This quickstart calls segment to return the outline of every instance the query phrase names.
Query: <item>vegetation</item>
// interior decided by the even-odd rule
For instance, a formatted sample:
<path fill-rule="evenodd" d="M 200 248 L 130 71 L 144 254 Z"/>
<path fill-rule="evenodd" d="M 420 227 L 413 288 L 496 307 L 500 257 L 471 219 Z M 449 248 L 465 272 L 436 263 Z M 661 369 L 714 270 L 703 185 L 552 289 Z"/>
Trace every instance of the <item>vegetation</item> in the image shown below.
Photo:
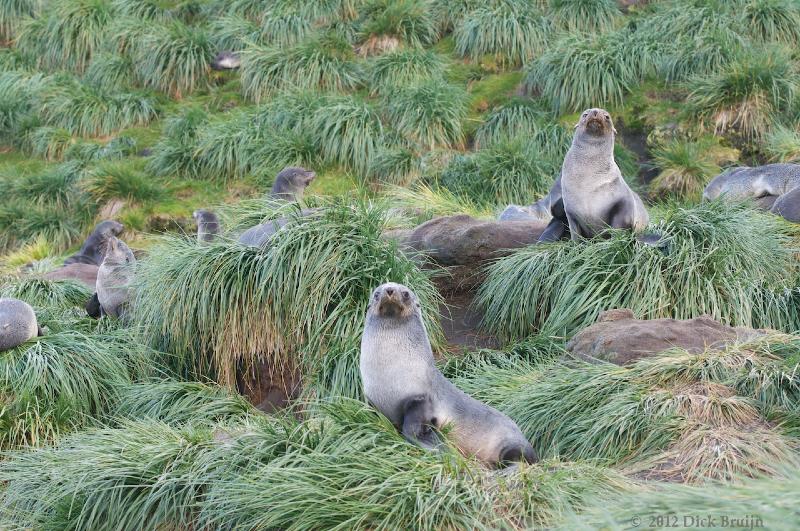
<path fill-rule="evenodd" d="M 707 137 L 694 142 L 685 142 L 673 140 L 655 149 L 652 157 L 660 172 L 651 183 L 651 188 L 655 194 L 677 197 L 677 198 L 699 200 L 705 185 L 714 177 L 722 173 L 721 164 L 734 161 L 738 158 L 738 151 L 734 149 L 720 146 L 715 139 Z"/>

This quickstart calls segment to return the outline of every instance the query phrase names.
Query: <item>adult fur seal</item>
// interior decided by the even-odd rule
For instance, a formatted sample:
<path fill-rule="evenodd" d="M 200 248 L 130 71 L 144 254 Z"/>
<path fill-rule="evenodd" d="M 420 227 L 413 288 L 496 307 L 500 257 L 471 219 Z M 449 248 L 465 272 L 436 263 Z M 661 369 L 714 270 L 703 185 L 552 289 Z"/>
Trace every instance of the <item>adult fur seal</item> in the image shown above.
<path fill-rule="evenodd" d="M 12 349 L 33 338 L 43 334 L 38 326 L 36 315 L 32 307 L 23 301 L 12 298 L 0 298 L 0 352 Z"/>
<path fill-rule="evenodd" d="M 64 265 L 79 263 L 94 265 L 98 266 L 102 263 L 107 245 L 108 240 L 112 237 L 120 235 L 124 229 L 124 225 L 114 220 L 106 220 L 98 224 L 90 235 L 85 241 L 78 253 L 66 259 Z"/>
<path fill-rule="evenodd" d="M 565 157 L 561 174 L 563 205 L 572 239 L 595 237 L 609 227 L 631 229 L 636 232 L 644 231 L 649 222 L 649 216 L 641 199 L 626 183 L 614 159 L 614 144 L 616 131 L 609 113 L 603 109 L 593 108 L 585 111 L 578 122 L 571 146 Z"/>
<path fill-rule="evenodd" d="M 443 376 L 436 366 L 417 298 L 409 288 L 395 283 L 386 283 L 375 289 L 371 297 L 366 317 L 366 324 L 361 344 L 360 370 L 366 396 L 372 404 L 392 421 L 407 439 L 429 448 L 435 448 L 439 442 L 432 429 L 452 424 L 451 435 L 458 448 L 467 455 L 473 455 L 490 465 L 523 460 L 534 463 L 537 459 L 535 451 L 516 424 L 507 416 L 462 392 Z"/>
<path fill-rule="evenodd" d="M 193 217 L 197 223 L 198 231 L 197 237 L 199 242 L 209 242 L 214 240 L 221 230 L 221 224 L 216 214 L 208 210 L 201 209 L 193 211 Z"/>
<path fill-rule="evenodd" d="M 789 221 L 796 223 L 800 223 L 800 186 L 780 196 L 775 202 L 771 210 L 771 212 L 781 216 Z"/>
<path fill-rule="evenodd" d="M 777 198 L 800 186 L 800 164 L 778 163 L 755 167 L 742 167 L 730 168 L 710 181 L 704 190 L 703 200 L 713 200 L 721 198 L 737 200 L 754 199 L 759 207 L 769 210 L 774 204 Z"/>
<path fill-rule="evenodd" d="M 97 299 L 103 314 L 118 318 L 123 316 L 129 299 L 129 287 L 133 279 L 135 262 L 135 258 L 132 252 L 125 243 L 113 236 L 108 243 L 108 249 L 104 260 L 98 272 L 96 288 Z"/>
<path fill-rule="evenodd" d="M 270 197 L 276 199 L 280 199 L 288 201 L 301 201 L 306 187 L 315 179 L 316 173 L 301 167 L 286 167 L 278 173 L 270 192 Z"/>

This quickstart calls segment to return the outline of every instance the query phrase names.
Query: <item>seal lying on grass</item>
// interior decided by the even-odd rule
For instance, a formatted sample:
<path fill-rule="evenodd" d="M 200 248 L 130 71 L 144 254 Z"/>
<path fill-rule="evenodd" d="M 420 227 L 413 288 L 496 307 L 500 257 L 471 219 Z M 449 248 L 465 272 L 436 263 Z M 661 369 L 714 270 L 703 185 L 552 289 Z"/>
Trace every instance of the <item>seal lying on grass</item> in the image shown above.
<path fill-rule="evenodd" d="M 104 258 L 108 240 L 112 237 L 120 235 L 124 229 L 124 225 L 114 220 L 107 220 L 98 224 L 90 235 L 85 241 L 78 253 L 66 259 L 64 265 L 79 263 L 100 266 Z"/>
<path fill-rule="evenodd" d="M 23 301 L 12 298 L 0 298 L 0 352 L 12 349 L 35 337 L 43 335 L 38 325 L 36 316 L 32 307 Z"/>
<path fill-rule="evenodd" d="M 755 167 L 742 167 L 730 168 L 713 179 L 705 188 L 703 194 L 703 200 L 714 200 L 722 197 L 735 200 L 754 199 L 760 208 L 770 209 L 777 198 L 800 186 L 800 164 L 778 163 Z"/>
<path fill-rule="evenodd" d="M 436 448 L 440 443 L 433 429 L 452 424 L 451 435 L 456 445 L 463 453 L 475 456 L 487 464 L 503 464 L 515 461 L 536 462 L 537 458 L 535 451 L 516 424 L 509 417 L 462 392 L 443 376 L 436 366 L 416 295 L 408 288 L 400 284 L 386 283 L 377 288 L 370 299 L 361 346 L 360 370 L 366 395 L 369 401 L 398 427 L 407 439 L 428 448 Z"/>
<path fill-rule="evenodd" d="M 198 230 L 197 237 L 199 242 L 208 242 L 213 241 L 220 232 L 221 225 L 217 215 L 209 210 L 200 209 L 193 212 L 193 217 L 197 224 Z"/>
<path fill-rule="evenodd" d="M 773 206 L 771 212 L 781 216 L 787 220 L 796 223 L 800 223 L 800 186 L 778 197 Z"/>

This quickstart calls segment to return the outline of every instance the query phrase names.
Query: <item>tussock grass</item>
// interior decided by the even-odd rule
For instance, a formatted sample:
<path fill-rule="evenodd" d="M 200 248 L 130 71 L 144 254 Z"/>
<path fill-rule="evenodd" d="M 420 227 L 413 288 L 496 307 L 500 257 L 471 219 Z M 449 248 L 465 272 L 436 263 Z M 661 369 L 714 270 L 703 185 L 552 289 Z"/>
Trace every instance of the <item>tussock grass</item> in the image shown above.
<path fill-rule="evenodd" d="M 766 42 L 778 42 L 793 45 L 800 43 L 800 7 L 794 2 L 783 0 L 750 0 L 743 3 L 740 15 L 743 25 L 748 29 L 749 33 L 757 39 Z"/>
<path fill-rule="evenodd" d="M 0 465 L 0 478 L 9 483 L 0 500 L 3 514 L 18 526 L 104 529 L 106 523 L 150 529 L 172 526 L 209 528 L 324 527 L 390 529 L 399 526 L 412 529 L 473 528 L 551 524 L 556 517 L 580 507 L 582 500 L 605 491 L 620 492 L 630 483 L 611 471 L 590 464 L 553 462 L 496 473 L 471 467 L 471 463 L 453 452 L 432 453 L 407 443 L 387 421 L 362 404 L 349 401 L 312 404 L 315 412 L 305 420 L 284 417 L 219 427 L 184 425 L 176 427 L 150 420 L 124 423 L 118 428 L 98 429 L 68 437 L 55 447 L 17 454 Z M 46 472 L 54 468 L 60 471 L 58 482 Z"/>
<path fill-rule="evenodd" d="M 49 5 L 47 11 L 41 19 L 33 19 L 19 30 L 17 45 L 37 57 L 37 62 L 41 67 L 51 70 L 70 70 L 81 73 L 87 67 L 93 55 L 102 48 L 108 25 L 112 19 L 113 11 L 111 3 L 107 0 L 57 0 Z"/>
<path fill-rule="evenodd" d="M 370 164 L 369 173 L 371 177 L 384 184 L 399 185 L 407 185 L 419 179 L 422 174 L 421 156 L 409 147 L 395 147 L 393 148 L 385 148 L 379 151 Z"/>
<path fill-rule="evenodd" d="M 363 175 L 368 169 L 372 159 L 385 141 L 385 131 L 377 112 L 370 103 L 354 97 L 345 96 L 339 97 L 334 96 L 326 99 L 310 121 L 310 126 L 320 152 L 326 161 L 339 164 L 347 168 L 353 169 Z"/>
<path fill-rule="evenodd" d="M 611 107 L 621 104 L 625 94 L 656 65 L 656 59 L 647 47 L 639 45 L 633 34 L 625 29 L 598 35 L 567 34 L 559 39 L 540 56 L 533 60 L 526 68 L 524 84 L 529 93 L 539 93 L 550 101 L 554 109 L 560 112 L 575 112 L 591 107 Z"/>
<path fill-rule="evenodd" d="M 178 99 L 197 90 L 208 86 L 211 59 L 213 59 L 213 46 L 204 29 L 187 25 L 177 21 L 164 25 L 155 25 L 135 48 L 134 61 L 138 79 L 146 86 L 165 92 Z"/>
<path fill-rule="evenodd" d="M 30 74 L 20 71 L 13 71 L 0 72 L 0 138 L 7 146 L 23 146 L 27 134 L 40 124 L 38 113 L 40 96 L 49 88 L 51 78 L 38 74 Z"/>
<path fill-rule="evenodd" d="M 141 19 L 154 22 L 163 22 L 171 20 L 173 16 L 172 12 L 168 9 L 169 5 L 178 3 L 180 2 L 161 2 L 158 0 L 112 0 L 113 7 L 117 16 L 130 17 Z"/>
<path fill-rule="evenodd" d="M 172 116 L 165 120 L 162 136 L 152 149 L 153 153 L 146 168 L 157 175 L 165 176 L 172 175 L 181 175 L 189 177 L 198 177 L 201 172 L 201 167 L 198 163 L 195 153 L 198 136 L 210 118 L 205 111 L 197 107 L 188 107 L 183 110 L 181 114 Z"/>
<path fill-rule="evenodd" d="M 209 29 L 209 35 L 217 50 L 223 50 L 238 51 L 244 49 L 248 43 L 253 42 L 263 44 L 260 39 L 261 30 L 258 23 L 251 19 L 235 14 L 230 14 L 215 18 L 210 22 Z"/>
<path fill-rule="evenodd" d="M 361 65 L 356 62 L 354 53 L 349 43 L 337 33 L 326 33 L 308 39 L 290 48 L 264 46 L 252 44 L 242 51 L 241 81 L 244 96 L 256 102 L 263 101 L 276 92 L 294 88 L 330 90 L 349 90 L 359 86 L 363 76 Z"/>
<path fill-rule="evenodd" d="M 794 129 L 783 126 L 777 126 L 767 133 L 764 142 L 764 148 L 772 162 L 796 162 L 800 161 L 800 134 Z"/>
<path fill-rule="evenodd" d="M 427 0 L 370 0 L 360 9 L 362 18 L 360 32 L 367 41 L 362 47 L 371 48 L 369 40 L 390 37 L 412 46 L 428 46 L 433 44 L 439 39 L 439 31 L 430 4 Z"/>
<path fill-rule="evenodd" d="M 59 308 L 83 307 L 92 295 L 82 283 L 70 280 L 49 280 L 33 276 L 0 278 L 0 297 L 10 297 L 22 300 L 34 307 Z"/>
<path fill-rule="evenodd" d="M 478 299 L 485 312 L 484 327 L 506 341 L 523 338 L 537 331 L 568 336 L 594 322 L 601 311 L 619 307 L 630 308 L 641 318 L 673 317 L 688 318 L 709 314 L 730 324 L 792 331 L 799 328 L 791 299 L 784 289 L 796 287 L 797 274 L 786 229 L 779 221 L 739 205 L 710 203 L 690 208 L 672 207 L 653 228 L 664 237 L 666 251 L 637 243 L 630 231 L 614 231 L 608 240 L 595 239 L 584 243 L 567 242 L 529 247 L 500 260 L 489 267 L 487 280 L 480 288 Z"/>
<path fill-rule="evenodd" d="M 412 187 L 393 186 L 388 188 L 387 193 L 392 201 L 404 206 L 411 212 L 420 212 L 421 214 L 417 221 L 421 223 L 434 217 L 461 214 L 466 214 L 479 218 L 485 218 L 493 215 L 493 210 L 486 205 L 476 203 L 468 196 L 457 195 L 445 188 L 436 186 L 431 186 L 420 183 Z"/>
<path fill-rule="evenodd" d="M 8 0 L 0 3 L 0 37 L 4 40 L 12 40 L 15 36 L 18 29 L 26 18 L 31 18 L 37 15 L 41 8 L 42 4 L 41 0 Z"/>
<path fill-rule="evenodd" d="M 443 59 L 433 51 L 420 48 L 403 49 L 381 55 L 373 59 L 369 67 L 369 77 L 371 89 L 374 94 L 390 91 L 394 88 L 432 78 L 438 78 L 443 75 L 445 64 Z"/>
<path fill-rule="evenodd" d="M 292 46 L 301 42 L 306 38 L 311 35 L 314 29 L 312 18 L 301 13 L 292 12 L 287 10 L 274 9 L 266 11 L 261 17 L 260 22 L 259 40 L 263 43 L 280 47 L 285 47 Z"/>
<path fill-rule="evenodd" d="M 84 80 L 91 85 L 103 88 L 121 90 L 133 86 L 134 82 L 134 71 L 133 62 L 130 57 L 118 54 L 101 53 L 94 56 L 84 76 Z"/>
<path fill-rule="evenodd" d="M 145 348 L 132 343 L 129 333 L 107 331 L 101 335 L 88 335 L 79 331 L 62 330 L 37 338 L 4 353 L 0 362 L 0 385 L 4 398 L 4 406 L 0 421 L 0 446 L 7 448 L 16 446 L 39 445 L 54 439 L 61 434 L 86 426 L 109 408 L 114 399 L 116 388 L 131 381 L 131 369 L 142 365 L 134 360 Z"/>
<path fill-rule="evenodd" d="M 200 167 L 199 173 L 208 178 L 223 180 L 242 176 L 250 172 L 258 163 L 255 154 L 264 138 L 264 133 L 257 127 L 254 112 L 250 109 L 231 112 L 209 121 L 198 135 L 197 142 L 189 162 L 195 164 Z"/>
<path fill-rule="evenodd" d="M 132 166 L 127 162 L 106 162 L 89 171 L 87 176 L 82 181 L 81 186 L 94 200 L 100 203 L 116 199 L 139 204 L 160 199 L 164 197 L 166 193 L 162 184 L 153 182 L 149 176 Z"/>
<path fill-rule="evenodd" d="M 552 32 L 550 21 L 535 7 L 535 2 L 515 0 L 498 0 L 474 9 L 455 26 L 453 34 L 456 44 L 456 53 L 479 61 L 484 55 L 491 55 L 502 64 L 517 66 L 527 62 L 544 49 Z"/>
<path fill-rule="evenodd" d="M 72 83 L 51 94 L 46 95 L 41 107 L 41 114 L 44 121 L 50 125 L 66 129 L 76 136 L 106 136 L 125 128 L 147 124 L 157 117 L 159 111 L 155 100 L 147 95 L 139 93 L 111 93 L 106 90 L 84 84 Z"/>
<path fill-rule="evenodd" d="M 653 161 L 660 171 L 650 185 L 651 190 L 658 195 L 675 197 L 685 199 L 699 200 L 705 185 L 714 177 L 722 172 L 721 164 L 737 161 L 739 154 L 738 150 L 721 146 L 715 137 L 704 137 L 696 141 L 688 141 L 673 140 L 657 147 L 653 152 Z"/>
<path fill-rule="evenodd" d="M 129 384 L 118 388 L 118 397 L 110 417 L 119 419 L 142 420 L 151 420 L 174 425 L 206 422 L 212 425 L 223 422 L 240 421 L 249 415 L 257 414 L 255 408 L 241 396 L 225 388 L 212 384 L 162 379 Z"/>
<path fill-rule="evenodd" d="M 410 140 L 428 149 L 433 149 L 438 146 L 450 146 L 460 144 L 463 140 L 463 125 L 467 112 L 467 94 L 462 88 L 438 79 L 418 82 L 392 91 L 385 96 L 385 105 L 388 118 L 394 128 Z"/>
<path fill-rule="evenodd" d="M 782 49 L 775 48 L 764 50 L 753 50 L 743 54 L 716 74 L 706 77 L 697 77 L 688 83 L 689 92 L 687 103 L 697 117 L 717 134 L 736 132 L 749 139 L 762 137 L 780 112 L 787 109 L 796 98 L 800 87 L 800 78 L 790 59 Z"/>
<path fill-rule="evenodd" d="M 383 241 L 380 236 L 386 218 L 383 208 L 362 203 L 333 205 L 316 214 L 298 218 L 298 213 L 289 214 L 290 223 L 277 232 L 266 249 L 256 249 L 223 240 L 204 247 L 180 238 L 168 237 L 151 251 L 150 259 L 140 264 L 136 317 L 148 342 L 176 355 L 178 369 L 211 378 L 229 386 L 234 385 L 237 365 L 250 366 L 261 360 L 269 367 L 299 367 L 307 382 L 321 383 L 334 394 L 358 396 L 362 393 L 357 365 L 358 347 L 368 297 L 374 287 L 390 278 L 408 284 L 421 298 L 433 344 L 439 345 L 441 335 L 434 313 L 438 296 L 428 278 L 408 259 L 396 253 L 392 243 Z"/>
<path fill-rule="evenodd" d="M 549 13 L 554 22 L 568 31 L 604 32 L 613 29 L 621 17 L 617 2 L 613 0 L 548 0 Z"/>
<path fill-rule="evenodd" d="M 548 161 L 540 157 L 537 145 L 521 140 L 510 141 L 496 143 L 468 155 L 457 155 L 444 171 L 439 180 L 442 186 L 457 195 L 468 197 L 478 204 L 497 206 L 511 203 L 520 204 L 528 204 L 547 193 L 558 173 L 558 168 Z"/>
<path fill-rule="evenodd" d="M 36 128 L 29 132 L 27 141 L 33 154 L 49 161 L 55 161 L 62 160 L 65 154 L 73 144 L 74 141 L 70 132 L 64 129 L 44 126 Z"/>

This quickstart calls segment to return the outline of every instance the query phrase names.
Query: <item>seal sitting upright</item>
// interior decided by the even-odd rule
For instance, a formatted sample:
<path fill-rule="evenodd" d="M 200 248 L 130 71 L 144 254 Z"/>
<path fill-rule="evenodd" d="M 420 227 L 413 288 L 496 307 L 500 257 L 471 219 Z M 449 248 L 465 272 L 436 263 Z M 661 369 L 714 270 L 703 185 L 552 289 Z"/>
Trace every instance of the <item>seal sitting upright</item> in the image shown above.
<path fill-rule="evenodd" d="M 360 369 L 366 396 L 373 405 L 391 420 L 407 439 L 428 448 L 435 448 L 439 442 L 432 429 L 452 424 L 451 434 L 457 447 L 467 455 L 472 455 L 489 464 L 502 464 L 523 460 L 530 462 L 537 461 L 536 453 L 517 425 L 509 417 L 462 392 L 443 376 L 436 366 L 416 295 L 408 288 L 400 284 L 386 283 L 376 288 L 371 297 L 366 317 L 366 324 L 361 344 Z"/>
<path fill-rule="evenodd" d="M 112 237 L 109 241 L 106 255 L 102 264 L 98 271 L 96 287 L 96 294 L 98 303 L 103 315 L 107 315 L 117 318 L 123 317 L 130 297 L 130 286 L 134 277 L 135 258 L 133 253 L 127 245 L 116 237 Z"/>
<path fill-rule="evenodd" d="M 615 129 L 609 113 L 602 109 L 594 108 L 584 112 L 578 122 L 571 146 L 564 159 L 561 175 L 563 206 L 572 239 L 591 238 L 610 228 L 624 228 L 639 232 L 644 230 L 649 222 L 649 216 L 640 197 L 625 182 L 614 158 Z"/>

